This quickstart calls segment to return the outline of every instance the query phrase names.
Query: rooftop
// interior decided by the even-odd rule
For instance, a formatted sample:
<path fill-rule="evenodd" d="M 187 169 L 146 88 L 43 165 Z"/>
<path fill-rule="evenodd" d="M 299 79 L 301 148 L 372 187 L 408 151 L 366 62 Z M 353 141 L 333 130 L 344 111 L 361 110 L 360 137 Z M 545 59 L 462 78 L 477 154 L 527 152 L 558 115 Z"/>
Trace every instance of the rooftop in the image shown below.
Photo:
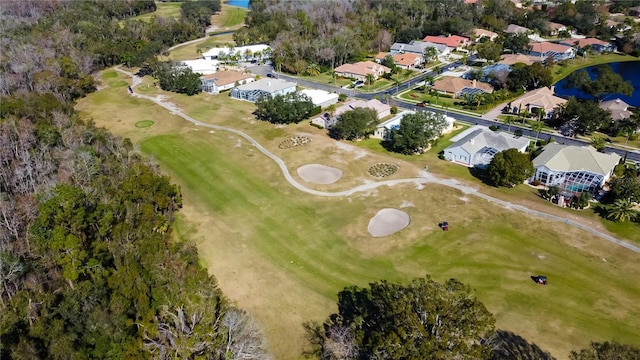
<path fill-rule="evenodd" d="M 481 82 L 474 80 L 469 80 L 456 77 L 444 77 L 440 79 L 435 81 L 432 88 L 436 90 L 445 92 L 455 94 L 461 91 L 465 88 L 476 88 L 482 90 L 486 92 L 492 92 L 493 88 L 491 85 Z"/>
<path fill-rule="evenodd" d="M 311 89 L 304 89 L 298 92 L 307 95 L 311 99 L 314 104 L 321 104 L 333 100 L 337 100 L 339 96 L 335 93 L 331 93 L 323 90 Z"/>
<path fill-rule="evenodd" d="M 296 86 L 296 84 L 292 82 L 288 82 L 281 79 L 265 78 L 257 81 L 253 82 L 243 85 L 237 87 L 237 89 L 246 91 L 257 90 L 265 91 L 271 93 L 281 90 Z"/>
<path fill-rule="evenodd" d="M 495 132 L 484 126 L 477 126 L 477 128 L 448 147 L 452 148 L 455 147 L 460 147 L 470 154 L 474 154 L 486 147 L 492 148 L 500 152 L 512 148 L 518 149 L 520 152 L 529 145 L 529 139 L 522 137 L 516 137 L 507 133 Z"/>
<path fill-rule="evenodd" d="M 529 44 L 531 47 L 531 51 L 537 52 L 542 54 L 543 53 L 551 52 L 562 53 L 572 50 L 571 46 L 556 43 L 548 42 L 532 42 Z"/>
<path fill-rule="evenodd" d="M 519 108 L 528 106 L 531 107 L 536 107 L 543 108 L 545 112 L 549 112 L 561 105 L 566 103 L 568 100 L 555 96 L 554 87 L 543 87 L 531 91 L 524 94 L 518 98 L 512 101 L 512 105 Z"/>
<path fill-rule="evenodd" d="M 572 146 L 553 143 L 545 146 L 541 154 L 533 160 L 534 167 L 545 166 L 551 170 L 568 172 L 573 171 L 587 171 L 595 174 L 606 175 L 619 163 L 621 157 L 616 154 L 609 154 L 601 153 L 591 146 Z"/>
<path fill-rule="evenodd" d="M 201 79 L 209 80 L 213 80 L 216 85 L 220 86 L 230 84 L 250 78 L 254 77 L 250 74 L 234 71 L 222 71 L 202 76 Z"/>

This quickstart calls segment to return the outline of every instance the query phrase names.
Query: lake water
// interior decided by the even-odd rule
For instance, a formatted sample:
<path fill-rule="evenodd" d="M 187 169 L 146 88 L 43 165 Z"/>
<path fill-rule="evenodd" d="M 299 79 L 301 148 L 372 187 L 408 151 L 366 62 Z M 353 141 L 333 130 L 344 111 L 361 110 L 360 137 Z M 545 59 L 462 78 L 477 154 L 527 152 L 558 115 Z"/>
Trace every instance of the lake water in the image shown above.
<path fill-rule="evenodd" d="M 250 0 L 228 0 L 226 3 L 226 4 L 231 6 L 235 6 L 248 9 Z"/>
<path fill-rule="evenodd" d="M 614 72 L 620 74 L 625 81 L 630 81 L 635 89 L 631 96 L 627 96 L 622 94 L 609 94 L 604 100 L 619 98 L 631 105 L 636 107 L 640 107 L 640 61 L 634 61 L 632 62 L 623 62 L 606 64 L 612 67 Z M 557 95 L 564 97 L 574 96 L 578 98 L 592 98 L 588 95 L 584 94 L 581 90 L 573 88 L 565 89 L 564 86 L 567 82 L 567 78 L 557 82 L 555 90 Z M 593 79 L 594 76 L 593 71 L 595 67 L 590 67 L 579 70 L 586 70 Z"/>

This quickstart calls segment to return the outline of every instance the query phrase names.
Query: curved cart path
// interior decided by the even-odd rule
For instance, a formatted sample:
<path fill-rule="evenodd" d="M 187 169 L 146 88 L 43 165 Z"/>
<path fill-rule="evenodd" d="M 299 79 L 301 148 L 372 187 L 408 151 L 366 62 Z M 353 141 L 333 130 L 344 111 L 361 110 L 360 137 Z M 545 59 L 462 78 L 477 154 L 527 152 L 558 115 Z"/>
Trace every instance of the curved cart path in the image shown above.
<path fill-rule="evenodd" d="M 454 179 L 440 179 L 424 171 L 420 173 L 420 177 L 372 182 L 357 186 L 348 190 L 333 192 L 320 191 L 308 188 L 292 177 L 284 161 L 272 153 L 248 135 L 238 130 L 232 128 L 204 123 L 189 116 L 176 109 L 174 105 L 165 101 L 161 98 L 134 93 L 131 95 L 151 101 L 172 113 L 181 117 L 195 125 L 233 133 L 245 139 L 277 164 L 280 168 L 286 180 L 294 187 L 299 190 L 313 195 L 327 197 L 342 197 L 352 195 L 356 193 L 369 191 L 382 186 L 391 186 L 399 184 L 413 184 L 417 186 L 428 183 L 433 183 L 456 188 L 464 193 L 476 196 L 509 209 L 516 210 L 539 217 L 561 222 L 576 227 L 640 254 L 640 247 L 621 240 L 579 223 L 563 217 L 531 209 L 486 195 L 471 187 L 463 184 Z M 132 89 L 141 82 L 141 78 L 125 70 L 115 66 L 115 70 L 132 77 Z"/>

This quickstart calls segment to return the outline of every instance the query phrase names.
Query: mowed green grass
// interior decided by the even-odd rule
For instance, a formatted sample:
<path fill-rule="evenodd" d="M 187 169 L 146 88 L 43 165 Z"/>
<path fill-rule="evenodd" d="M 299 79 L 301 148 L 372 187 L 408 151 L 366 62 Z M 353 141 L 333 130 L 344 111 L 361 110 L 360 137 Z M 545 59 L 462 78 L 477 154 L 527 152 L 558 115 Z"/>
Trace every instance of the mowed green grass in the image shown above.
<path fill-rule="evenodd" d="M 181 187 L 186 202 L 197 207 L 198 222 L 216 225 L 202 230 L 202 238 L 197 240 L 201 253 L 216 274 L 216 267 L 227 268 L 236 262 L 243 264 L 219 280 L 226 285 L 245 274 L 270 278 L 270 274 L 259 273 L 262 262 L 276 267 L 273 276 L 285 274 L 294 284 L 289 292 L 269 296 L 267 286 L 258 281 L 242 285 L 245 297 L 236 299 L 241 306 L 246 302 L 254 304 L 253 311 L 268 331 L 268 338 L 277 359 L 300 359 L 301 319 L 321 319 L 336 310 L 318 305 L 336 301 L 336 293 L 348 285 L 363 285 L 376 280 L 403 281 L 430 273 L 440 282 L 454 277 L 476 289 L 479 297 L 496 316 L 498 327 L 516 332 L 560 358 L 566 358 L 570 350 L 587 346 L 590 341 L 614 340 L 638 345 L 637 335 L 640 328 L 640 285 L 640 255 L 560 223 L 551 223 L 500 208 L 471 196 L 467 199 L 451 188 L 429 185 L 420 190 L 412 186 L 382 187 L 371 196 L 361 195 L 344 198 L 320 198 L 301 193 L 287 184 L 275 164 L 236 136 L 220 131 L 210 133 L 203 130 L 180 134 L 156 136 L 141 142 L 141 151 L 154 157 Z M 412 217 L 408 228 L 387 238 L 371 239 L 366 230 L 367 223 L 377 210 L 386 207 L 399 208 L 405 200 L 414 205 L 403 209 Z M 535 285 L 528 276 L 540 273 L 549 276 L 550 286 Z M 450 221 L 451 231 L 441 232 L 435 224 L 443 220 Z M 309 290 L 304 297 L 296 298 L 298 288 Z M 283 301 L 298 305 L 288 310 L 282 307 Z M 250 262 L 242 263 L 242 256 L 252 258 Z"/>

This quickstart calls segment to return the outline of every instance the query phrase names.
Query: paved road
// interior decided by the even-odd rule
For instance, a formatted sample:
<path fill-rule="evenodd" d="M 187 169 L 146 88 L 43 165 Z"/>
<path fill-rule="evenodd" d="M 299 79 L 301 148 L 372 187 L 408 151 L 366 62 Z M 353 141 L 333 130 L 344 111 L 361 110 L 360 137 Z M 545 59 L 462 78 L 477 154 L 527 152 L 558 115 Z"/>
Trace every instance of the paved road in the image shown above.
<path fill-rule="evenodd" d="M 551 214 L 529 209 L 523 206 L 501 200 L 482 193 L 476 189 L 463 184 L 454 179 L 442 179 L 424 171 L 416 178 L 401 179 L 373 182 L 367 183 L 344 191 L 332 192 L 320 191 L 308 188 L 292 177 L 285 162 L 265 148 L 255 140 L 245 133 L 232 128 L 204 123 L 189 116 L 178 110 L 176 106 L 164 100 L 160 97 L 153 97 L 135 93 L 135 87 L 140 83 L 141 79 L 133 74 L 117 67 L 116 70 L 131 77 L 134 90 L 133 96 L 149 100 L 175 114 L 196 125 L 204 127 L 233 133 L 243 138 L 276 163 L 280 168 L 286 180 L 294 187 L 299 190 L 313 195 L 327 197 L 342 197 L 352 195 L 356 193 L 369 191 L 382 186 L 391 186 L 401 184 L 413 184 L 417 186 L 428 183 L 435 183 L 455 188 L 466 194 L 474 195 L 509 209 L 517 210 L 535 216 L 561 222 L 581 229 L 640 254 L 640 247 L 620 240 L 571 220 Z"/>
<path fill-rule="evenodd" d="M 417 83 L 424 80 L 429 76 L 434 77 L 438 74 L 434 71 L 426 72 L 418 77 L 404 82 L 397 87 L 393 87 L 387 90 L 370 93 L 357 91 L 313 82 L 283 74 L 273 72 L 272 66 L 261 66 L 259 67 L 248 68 L 253 72 L 266 76 L 269 74 L 274 77 L 284 79 L 288 81 L 294 82 L 304 87 L 315 88 L 331 92 L 342 93 L 348 96 L 369 100 L 375 98 L 384 99 L 386 95 L 392 96 L 398 94 L 398 92 L 406 90 Z M 516 129 L 520 129 L 523 135 L 529 138 L 547 140 L 552 137 L 559 143 L 569 145 L 582 146 L 590 144 L 586 141 L 564 136 L 559 133 L 537 133 L 529 128 L 518 124 L 505 125 L 495 120 L 485 119 L 480 116 L 468 115 L 427 106 L 428 110 L 438 113 L 443 113 L 461 122 L 473 125 L 477 124 L 489 127 L 493 125 L 497 126 L 503 131 L 509 130 L 513 133 Z M 626 150 L 612 147 L 605 147 L 605 153 L 616 153 L 622 157 L 633 161 L 640 162 L 640 151 L 633 149 Z M 399 106 L 413 110 L 424 110 L 424 107 L 417 107 L 414 103 L 395 97 L 394 101 Z M 452 70 L 462 65 L 459 60 L 441 67 L 441 72 Z M 469 60 L 473 60 L 472 55 Z"/>

